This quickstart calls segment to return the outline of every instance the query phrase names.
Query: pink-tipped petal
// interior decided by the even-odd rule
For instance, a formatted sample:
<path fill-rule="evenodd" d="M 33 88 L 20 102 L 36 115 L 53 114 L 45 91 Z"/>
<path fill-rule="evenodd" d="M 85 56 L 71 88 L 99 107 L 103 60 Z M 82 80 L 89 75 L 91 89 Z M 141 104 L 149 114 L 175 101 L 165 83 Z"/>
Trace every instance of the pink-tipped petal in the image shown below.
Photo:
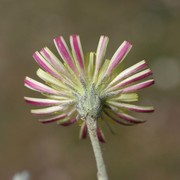
<path fill-rule="evenodd" d="M 61 79 L 61 77 L 49 63 L 42 57 L 40 53 L 36 51 L 33 55 L 33 57 L 39 65 L 43 69 L 50 74 L 56 78 Z"/>
<path fill-rule="evenodd" d="M 122 119 L 131 123 L 136 123 L 137 124 L 142 123 L 146 122 L 145 121 L 135 117 L 127 114 L 125 113 L 121 113 L 123 112 L 119 113 L 116 113 L 117 116 Z"/>
<path fill-rule="evenodd" d="M 35 115 L 45 115 L 57 112 L 62 110 L 64 108 L 61 106 L 51 106 L 53 107 L 49 107 L 40 109 L 35 109 L 31 110 L 31 113 Z"/>
<path fill-rule="evenodd" d="M 130 104 L 123 103 L 112 101 L 107 102 L 111 105 L 116 107 L 125 109 L 133 111 L 145 113 L 154 112 L 154 108 L 151 106 L 141 106 Z"/>
<path fill-rule="evenodd" d="M 115 122 L 122 125 L 129 126 L 135 125 L 136 123 L 128 121 L 124 121 L 121 119 L 119 119 L 116 115 L 116 117 L 113 115 L 111 115 L 113 114 L 107 111 L 103 111 L 105 112 L 103 113 Z"/>
<path fill-rule="evenodd" d="M 47 106 L 60 105 L 64 105 L 69 104 L 71 103 L 72 105 L 73 100 L 65 99 L 51 99 L 45 98 L 47 99 L 41 98 L 36 98 L 28 97 L 24 97 L 25 101 L 30 104 L 32 105 L 39 106 Z"/>
<path fill-rule="evenodd" d="M 24 85 L 28 88 L 33 90 L 36 91 L 43 93 L 58 95 L 60 94 L 59 92 L 39 82 L 28 77 L 26 77 L 24 81 Z"/>
<path fill-rule="evenodd" d="M 104 57 L 106 52 L 106 49 L 108 44 L 109 38 L 105 36 L 101 36 L 99 42 L 96 53 L 96 57 L 95 72 L 95 76 L 96 76 L 103 62 Z"/>
<path fill-rule="evenodd" d="M 71 118 L 73 119 L 68 119 L 67 121 L 63 122 L 59 122 L 60 125 L 64 126 L 68 126 L 73 124 L 78 120 L 75 118 Z"/>
<path fill-rule="evenodd" d="M 50 118 L 42 119 L 41 119 L 38 121 L 44 124 L 49 123 L 51 123 L 57 121 L 66 117 L 67 117 L 67 114 L 60 114 L 62 115 L 57 115 Z"/>
<path fill-rule="evenodd" d="M 107 70 L 105 75 L 107 76 L 110 75 L 113 70 L 119 63 L 123 61 L 123 60 L 126 56 L 130 50 L 132 46 L 129 42 L 126 41 L 125 40 L 117 50 L 113 56 L 110 61 L 110 63 Z"/>
<path fill-rule="evenodd" d="M 133 85 L 128 87 L 121 90 L 120 89 L 120 93 L 128 93 L 136 91 L 150 86 L 153 84 L 154 84 L 154 79 L 151 79 L 146 81 Z"/>
<path fill-rule="evenodd" d="M 32 105 L 39 106 L 49 106 L 61 104 L 63 103 L 59 100 L 49 99 L 39 98 L 25 97 L 24 96 L 25 101 L 30 104 Z"/>
<path fill-rule="evenodd" d="M 132 66 L 128 68 L 123 71 L 113 79 L 114 80 L 110 82 L 109 86 L 111 86 L 113 84 L 118 83 L 116 82 L 120 81 L 125 78 L 128 77 L 133 74 L 147 67 L 147 64 L 145 60 L 143 60 L 139 62 Z"/>
<path fill-rule="evenodd" d="M 84 56 L 81 44 L 80 39 L 78 35 L 71 35 L 70 38 L 71 48 L 72 46 L 73 53 L 75 56 L 75 57 L 78 61 L 79 65 L 82 70 L 84 70 Z"/>
<path fill-rule="evenodd" d="M 62 36 L 55 38 L 54 41 L 56 47 L 61 57 L 64 61 L 65 62 L 66 62 L 73 71 L 76 72 L 76 68 L 74 64 L 73 59 L 69 50 L 69 48 L 68 48 L 66 43 Z"/>
<path fill-rule="evenodd" d="M 88 132 L 86 122 L 83 122 L 82 126 L 81 124 L 80 134 L 80 136 L 79 134 L 80 139 L 85 139 L 87 136 L 87 130 Z"/>
<path fill-rule="evenodd" d="M 105 139 L 104 135 L 102 131 L 99 127 L 97 127 L 97 131 L 96 129 L 98 139 L 100 142 L 105 143 Z"/>
<path fill-rule="evenodd" d="M 129 77 L 129 78 L 126 79 L 122 81 L 113 87 L 109 89 L 113 90 L 117 90 L 116 89 L 130 84 L 143 79 L 151 75 L 152 75 L 152 71 L 149 69 L 147 69 L 134 75 Z"/>
<path fill-rule="evenodd" d="M 40 52 L 47 61 L 58 71 L 62 73 L 65 73 L 66 72 L 65 68 L 63 64 L 50 50 L 46 47 L 44 48 L 40 51 Z"/>

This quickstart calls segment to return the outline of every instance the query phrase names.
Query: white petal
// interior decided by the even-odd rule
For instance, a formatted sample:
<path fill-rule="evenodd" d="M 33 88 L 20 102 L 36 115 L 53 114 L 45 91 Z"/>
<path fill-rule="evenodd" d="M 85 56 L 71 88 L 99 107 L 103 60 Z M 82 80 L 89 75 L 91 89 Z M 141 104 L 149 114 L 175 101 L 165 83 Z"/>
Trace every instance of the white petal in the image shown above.
<path fill-rule="evenodd" d="M 32 114 L 43 115 L 54 113 L 59 111 L 63 110 L 63 107 L 61 106 L 53 106 L 51 107 L 39 109 L 35 109 L 31 110 L 31 112 Z"/>

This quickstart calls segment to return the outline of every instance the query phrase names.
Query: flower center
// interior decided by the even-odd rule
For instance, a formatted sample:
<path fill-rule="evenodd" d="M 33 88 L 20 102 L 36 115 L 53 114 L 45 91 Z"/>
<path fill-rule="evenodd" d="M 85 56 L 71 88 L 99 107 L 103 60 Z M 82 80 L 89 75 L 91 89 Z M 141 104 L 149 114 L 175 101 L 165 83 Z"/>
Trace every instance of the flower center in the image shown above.
<path fill-rule="evenodd" d="M 76 108 L 82 118 L 85 118 L 86 116 L 90 116 L 97 119 L 98 118 L 100 117 L 102 109 L 102 101 L 95 89 L 94 86 L 94 84 L 92 84 L 89 88 L 85 87 L 84 88 L 84 94 L 82 95 L 78 95 L 77 97 L 78 99 Z"/>

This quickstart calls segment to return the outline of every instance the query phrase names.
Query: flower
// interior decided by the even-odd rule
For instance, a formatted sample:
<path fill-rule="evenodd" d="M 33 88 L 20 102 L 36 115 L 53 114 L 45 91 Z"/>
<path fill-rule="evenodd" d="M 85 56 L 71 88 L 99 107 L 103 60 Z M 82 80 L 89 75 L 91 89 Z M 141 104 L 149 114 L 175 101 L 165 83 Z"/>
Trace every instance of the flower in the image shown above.
<path fill-rule="evenodd" d="M 31 105 L 42 106 L 40 109 L 35 109 L 31 110 L 31 113 L 37 115 L 45 115 L 46 117 L 40 119 L 40 123 L 48 123 L 55 122 L 63 126 L 68 126 L 77 122 L 81 126 L 80 135 L 81 138 L 86 138 L 87 132 L 86 115 L 91 116 L 97 120 L 97 134 L 99 141 L 104 142 L 104 136 L 102 131 L 99 126 L 100 122 L 110 123 L 111 120 L 119 124 L 131 126 L 137 124 L 145 122 L 144 120 L 135 117 L 129 114 L 132 111 L 146 113 L 153 112 L 154 108 L 151 106 L 140 106 L 131 103 L 138 101 L 138 96 L 135 91 L 148 87 L 154 83 L 154 78 L 143 80 L 153 74 L 152 72 L 148 67 L 147 62 L 143 60 L 124 70 L 122 70 L 122 62 L 130 50 L 132 46 L 129 42 L 125 41 L 121 44 L 110 60 L 104 58 L 109 40 L 107 36 L 101 36 L 97 47 L 97 51 L 84 55 L 80 39 L 78 35 L 71 35 L 70 39 L 71 51 L 68 47 L 62 36 L 55 38 L 54 42 L 61 59 L 57 58 L 47 47 L 43 48 L 40 52 L 36 51 L 32 56 L 41 68 L 37 70 L 37 76 L 45 82 L 44 84 L 29 77 L 25 77 L 24 85 L 28 88 L 41 93 L 45 98 L 41 98 L 25 97 L 25 101 Z"/>

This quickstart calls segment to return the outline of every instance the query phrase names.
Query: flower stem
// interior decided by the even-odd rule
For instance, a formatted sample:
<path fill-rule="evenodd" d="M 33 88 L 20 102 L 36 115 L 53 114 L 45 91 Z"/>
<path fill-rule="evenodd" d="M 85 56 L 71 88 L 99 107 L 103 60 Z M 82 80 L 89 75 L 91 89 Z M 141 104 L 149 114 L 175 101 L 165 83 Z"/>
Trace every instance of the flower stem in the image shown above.
<path fill-rule="evenodd" d="M 86 119 L 88 130 L 90 138 L 94 153 L 96 161 L 97 169 L 98 170 L 97 174 L 98 180 L 108 180 L 108 178 L 107 174 L 106 169 L 102 155 L 102 153 L 101 149 L 97 135 L 96 128 L 97 130 L 97 123 L 96 119 L 89 116 L 87 116 Z"/>

